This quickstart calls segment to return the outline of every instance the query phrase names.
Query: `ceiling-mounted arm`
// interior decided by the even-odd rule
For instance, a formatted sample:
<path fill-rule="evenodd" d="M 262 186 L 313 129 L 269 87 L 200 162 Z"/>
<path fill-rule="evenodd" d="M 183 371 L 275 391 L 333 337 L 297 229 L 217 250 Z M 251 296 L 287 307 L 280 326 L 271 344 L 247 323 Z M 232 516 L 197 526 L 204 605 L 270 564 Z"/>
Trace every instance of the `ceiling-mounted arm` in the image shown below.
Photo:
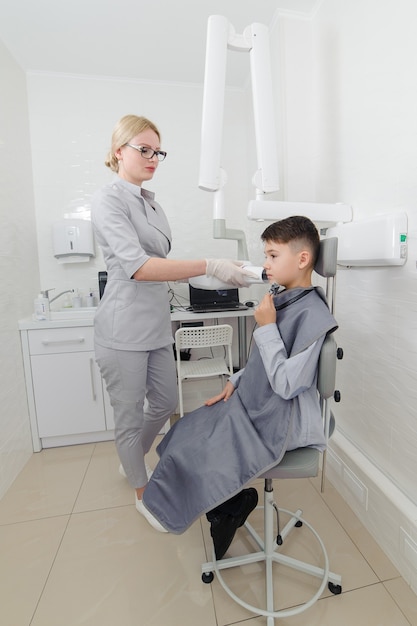
<path fill-rule="evenodd" d="M 278 167 L 272 85 L 272 79 L 268 28 L 262 24 L 254 23 L 246 28 L 243 35 L 236 34 L 234 28 L 224 16 L 210 16 L 208 21 L 203 102 L 199 186 L 202 189 L 215 192 L 224 187 L 227 177 L 221 166 L 221 159 L 224 111 L 224 97 L 226 85 L 227 50 L 249 53 L 250 59 L 257 159 L 258 168 L 254 175 L 254 184 L 261 193 L 269 193 L 279 190 Z M 218 214 L 214 217 L 220 218 L 225 216 Z"/>
<path fill-rule="evenodd" d="M 264 24 L 254 23 L 247 27 L 245 31 L 246 38 L 251 40 L 250 59 L 253 105 L 258 170 L 254 174 L 252 181 L 257 191 L 257 195 L 279 191 L 279 171 L 277 150 L 272 79 L 271 63 L 268 28 Z"/>
<path fill-rule="evenodd" d="M 226 175 L 221 169 L 221 153 L 223 133 L 224 100 L 226 77 L 227 48 L 229 33 L 229 24 L 227 19 L 221 16 L 211 16 L 208 21 L 205 66 L 201 137 L 200 167 L 199 174 L 199 188 L 208 191 L 216 191 L 222 188 L 226 181 Z"/>
<path fill-rule="evenodd" d="M 225 17 L 215 15 L 208 19 L 202 121 L 199 184 L 200 188 L 214 193 L 213 214 L 213 238 L 218 239 L 226 239 L 238 241 L 237 257 L 241 259 L 248 259 L 248 253 L 245 233 L 241 230 L 226 228 L 226 215 L 223 189 L 227 180 L 226 172 L 221 166 L 222 141 L 223 136 L 224 101 L 226 82 L 227 49 L 249 51 L 250 47 L 243 35 L 236 35 L 234 29 Z"/>
<path fill-rule="evenodd" d="M 221 153 L 223 130 L 224 96 L 225 92 L 227 51 L 231 50 L 250 53 L 253 104 L 255 121 L 255 135 L 257 151 L 257 170 L 252 180 L 256 189 L 256 199 L 249 202 L 248 215 L 249 219 L 280 219 L 292 214 L 305 214 L 314 221 L 330 223 L 348 222 L 352 220 L 352 210 L 350 206 L 339 203 L 332 204 L 311 202 L 305 203 L 274 201 L 266 200 L 267 194 L 279 190 L 278 161 L 273 97 L 271 63 L 268 28 L 261 24 L 255 23 L 247 27 L 242 35 L 238 35 L 224 16 L 211 16 L 208 21 L 201 146 L 199 188 L 215 193 L 214 210 L 214 238 L 237 239 L 237 232 L 240 238 L 238 253 L 239 258 L 247 258 L 247 252 L 242 252 L 246 247 L 244 231 L 229 231 L 226 227 L 223 188 L 227 178 L 221 167 Z"/>
<path fill-rule="evenodd" d="M 273 96 L 271 64 L 268 27 L 255 23 L 247 27 L 242 35 L 237 35 L 225 16 L 211 16 L 208 21 L 203 102 L 199 184 L 199 188 L 214 193 L 213 238 L 238 241 L 238 259 L 249 260 L 244 230 L 227 229 L 225 216 L 224 193 L 223 189 L 227 179 L 226 173 L 221 166 L 221 161 L 227 56 L 228 50 L 249 53 L 250 59 L 257 159 L 257 170 L 253 178 L 253 182 L 256 188 L 256 199 L 249 202 L 248 217 L 252 219 L 276 219 L 300 212 L 298 203 L 289 203 L 265 201 L 265 196 L 279 189 L 278 163 Z M 351 208 L 344 205 L 330 205 L 309 203 L 309 211 L 304 214 L 319 222 L 330 209 L 334 222 L 347 221 L 351 220 Z M 204 288 L 218 288 L 209 286 L 204 276 Z"/>

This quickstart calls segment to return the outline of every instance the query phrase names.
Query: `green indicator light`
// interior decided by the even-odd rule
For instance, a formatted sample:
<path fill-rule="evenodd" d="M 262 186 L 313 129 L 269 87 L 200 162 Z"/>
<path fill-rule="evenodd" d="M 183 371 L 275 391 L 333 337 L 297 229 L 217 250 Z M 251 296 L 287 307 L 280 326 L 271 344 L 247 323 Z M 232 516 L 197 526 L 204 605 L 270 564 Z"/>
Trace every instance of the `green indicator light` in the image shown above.
<path fill-rule="evenodd" d="M 405 234 L 400 234 L 400 241 L 401 243 L 405 243 L 406 241 L 407 235 Z"/>

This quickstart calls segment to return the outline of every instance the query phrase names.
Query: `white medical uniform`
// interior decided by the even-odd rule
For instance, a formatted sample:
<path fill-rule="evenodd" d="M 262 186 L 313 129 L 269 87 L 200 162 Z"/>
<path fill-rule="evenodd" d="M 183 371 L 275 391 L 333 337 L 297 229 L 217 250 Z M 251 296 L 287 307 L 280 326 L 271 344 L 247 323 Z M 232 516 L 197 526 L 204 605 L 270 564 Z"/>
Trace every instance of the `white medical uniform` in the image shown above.
<path fill-rule="evenodd" d="M 95 193 L 92 199 L 92 220 L 97 242 L 102 250 L 108 274 L 106 287 L 94 320 L 96 358 L 107 387 L 114 412 L 115 440 L 121 462 L 131 485 L 136 488 L 144 486 L 147 481 L 143 455 L 149 450 L 156 435 L 177 407 L 177 391 L 168 288 L 166 282 L 137 281 L 131 277 L 151 257 L 165 258 L 171 249 L 171 231 L 163 210 L 154 200 L 153 194 L 119 178 Z M 145 397 L 148 402 L 144 410 Z"/>

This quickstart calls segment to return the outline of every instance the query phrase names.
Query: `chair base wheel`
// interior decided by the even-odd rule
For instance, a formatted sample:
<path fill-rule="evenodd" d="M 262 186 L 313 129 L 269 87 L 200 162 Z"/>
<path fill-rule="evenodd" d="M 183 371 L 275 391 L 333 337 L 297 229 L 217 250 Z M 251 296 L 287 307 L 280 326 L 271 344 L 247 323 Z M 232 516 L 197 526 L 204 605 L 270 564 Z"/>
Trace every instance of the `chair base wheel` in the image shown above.
<path fill-rule="evenodd" d="M 213 572 L 209 572 L 207 573 L 203 573 L 202 576 L 202 580 L 205 584 L 209 584 L 213 581 L 214 577 L 214 576 Z"/>
<path fill-rule="evenodd" d="M 302 527 L 303 523 L 301 520 L 299 520 L 295 523 L 295 527 L 298 527 L 296 528 Z"/>
<path fill-rule="evenodd" d="M 331 582 L 328 583 L 328 588 L 334 595 L 338 595 L 341 594 L 342 590 L 342 589 L 341 585 L 335 584 Z"/>

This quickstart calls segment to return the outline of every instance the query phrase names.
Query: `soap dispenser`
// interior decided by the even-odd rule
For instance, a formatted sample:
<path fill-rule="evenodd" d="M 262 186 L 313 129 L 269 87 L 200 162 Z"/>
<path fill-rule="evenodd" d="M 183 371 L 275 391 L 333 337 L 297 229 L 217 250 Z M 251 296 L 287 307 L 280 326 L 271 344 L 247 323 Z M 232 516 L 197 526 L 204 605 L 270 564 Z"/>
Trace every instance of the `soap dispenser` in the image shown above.
<path fill-rule="evenodd" d="M 35 321 L 44 321 L 50 319 L 50 304 L 49 299 L 46 292 L 42 291 L 37 297 L 34 301 L 34 314 L 33 316 Z"/>

